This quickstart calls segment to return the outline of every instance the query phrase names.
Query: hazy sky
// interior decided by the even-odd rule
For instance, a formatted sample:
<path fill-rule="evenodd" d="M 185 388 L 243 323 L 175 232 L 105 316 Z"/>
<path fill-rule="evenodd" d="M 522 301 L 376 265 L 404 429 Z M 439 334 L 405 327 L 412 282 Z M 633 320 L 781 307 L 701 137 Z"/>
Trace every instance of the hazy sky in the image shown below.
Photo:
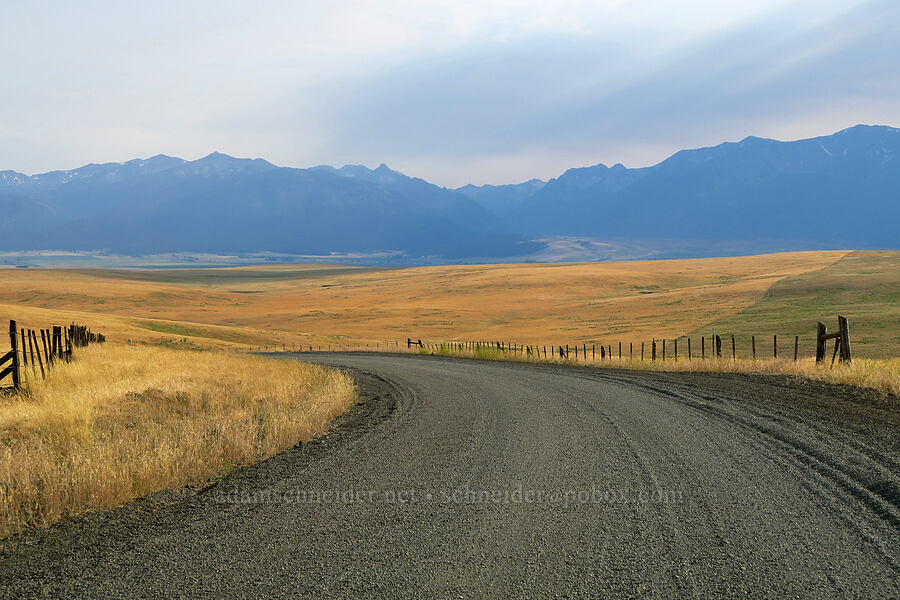
<path fill-rule="evenodd" d="M 215 150 L 238 156 L 262 157 L 285 166 L 358 163 L 373 167 L 381 163 L 450 187 L 467 183 L 503 183 L 556 176 L 568 167 L 619 162 L 633 167 L 655 163 L 680 148 L 708 145 L 752 135 L 788 140 L 825 134 L 859 123 L 900 126 L 900 3 L 896 0 L 602 0 L 565 2 L 546 0 L 335 1 L 215 1 L 91 2 L 3 0 L 0 6 L 0 168 L 30 173 L 164 153 L 194 160 Z"/>

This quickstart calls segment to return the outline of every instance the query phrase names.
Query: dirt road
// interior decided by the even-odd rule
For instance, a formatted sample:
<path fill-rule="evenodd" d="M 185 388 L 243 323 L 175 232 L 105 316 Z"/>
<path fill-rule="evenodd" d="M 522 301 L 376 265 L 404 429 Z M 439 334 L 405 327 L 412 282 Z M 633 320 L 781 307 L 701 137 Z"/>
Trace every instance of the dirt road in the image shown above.
<path fill-rule="evenodd" d="M 15 597 L 438 597 L 805 597 L 900 596 L 900 410 L 874 393 L 776 377 L 638 373 L 471 361 L 422 356 L 306 354 L 300 358 L 353 369 L 365 400 L 337 422 L 331 435 L 234 474 L 201 491 L 158 494 L 108 513 L 86 516 L 6 541 L 0 553 L 0 595 Z"/>

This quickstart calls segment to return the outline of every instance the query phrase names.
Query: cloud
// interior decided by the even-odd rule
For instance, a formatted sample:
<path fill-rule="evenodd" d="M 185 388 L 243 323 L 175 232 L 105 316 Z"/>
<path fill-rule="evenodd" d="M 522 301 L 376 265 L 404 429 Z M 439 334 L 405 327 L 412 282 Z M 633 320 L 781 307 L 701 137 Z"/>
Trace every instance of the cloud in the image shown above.
<path fill-rule="evenodd" d="M 811 24 L 806 20 L 789 20 L 778 12 L 653 57 L 630 53 L 628 47 L 598 38 L 547 37 L 514 43 L 490 42 L 444 58 L 413 60 L 400 67 L 373 71 L 364 81 L 342 88 L 324 116 L 333 135 L 327 153 L 353 145 L 358 156 L 367 158 L 377 152 L 402 166 L 407 161 L 423 167 L 423 156 L 432 157 L 433 167 L 425 174 L 457 184 L 453 172 L 441 168 L 443 159 L 460 168 L 459 157 L 471 157 L 472 173 L 478 162 L 503 163 L 505 157 L 528 156 L 527 163 L 534 165 L 533 153 L 542 152 L 554 167 L 553 153 L 581 154 L 588 163 L 594 159 L 650 164 L 682 147 L 783 130 L 785 121 L 801 119 L 809 126 L 811 115 L 823 116 L 808 134 L 825 133 L 874 118 L 900 121 L 900 100 L 895 57 L 900 55 L 899 7 L 887 2 L 874 2 Z M 556 175 L 543 169 L 540 173 L 522 173 L 520 177 Z M 511 176 L 515 161 L 506 160 Z"/>
<path fill-rule="evenodd" d="M 108 2 L 5 3 L 0 9 L 0 50 L 8 59 L 0 86 L 0 167 L 28 172 L 163 153 L 195 158 L 216 150 L 297 166 L 350 162 L 374 165 L 382 162 L 449 185 L 549 177 L 570 166 L 600 162 L 651 163 L 680 148 L 757 134 L 766 136 L 823 134 L 857 122 L 900 123 L 896 61 L 900 21 L 895 1 L 819 0 L 732 2 L 717 0 L 455 0 L 375 2 L 355 0 L 321 3 L 272 0 L 256 4 L 201 1 L 137 5 Z"/>

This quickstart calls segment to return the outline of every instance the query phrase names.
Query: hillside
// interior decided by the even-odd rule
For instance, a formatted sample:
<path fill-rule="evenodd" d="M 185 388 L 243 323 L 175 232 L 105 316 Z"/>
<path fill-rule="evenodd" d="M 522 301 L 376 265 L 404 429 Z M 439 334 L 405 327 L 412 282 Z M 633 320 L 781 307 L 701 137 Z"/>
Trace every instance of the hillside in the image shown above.
<path fill-rule="evenodd" d="M 637 169 L 605 165 L 570 170 L 549 183 L 504 216 L 513 223 L 515 229 L 541 235 L 583 235 L 621 239 L 646 238 L 771 241 L 808 247 L 899 247 L 895 224 L 900 221 L 900 129 L 858 126 L 824 137 L 788 142 L 749 137 L 738 143 L 725 143 L 715 147 L 681 151 L 655 166 Z"/>
<path fill-rule="evenodd" d="M 393 250 L 415 256 L 434 254 L 450 257 L 469 256 L 499 257 L 527 253 L 532 246 L 518 236 L 498 234 L 501 224 L 496 216 L 465 196 L 384 168 L 372 171 L 360 167 L 351 172 L 322 168 L 306 169 L 280 168 L 262 160 L 238 159 L 216 153 L 192 162 L 161 156 L 119 164 L 89 165 L 79 169 L 33 176 L 4 172 L 0 181 L 0 207 L 6 217 L 0 224 L 0 250 L 68 249 L 73 250 L 104 249 L 123 254 L 149 254 L 165 252 L 243 252 L 266 251 L 303 255 Z"/>
<path fill-rule="evenodd" d="M 298 265 L 220 269 L 0 269 L 0 318 L 18 318 L 26 327 L 59 322 L 90 323 L 116 341 L 129 339 L 176 346 L 277 347 L 301 344 L 343 347 L 417 337 L 427 341 L 499 339 L 519 343 L 547 344 L 637 342 L 688 335 L 736 334 L 744 351 L 749 337 L 800 336 L 804 353 L 812 352 L 815 321 L 824 319 L 831 326 L 838 313 L 851 319 L 854 354 L 861 356 L 900 356 L 900 321 L 896 290 L 900 288 L 900 252 L 805 252 L 746 257 L 664 261 L 446 266 L 393 269 Z"/>

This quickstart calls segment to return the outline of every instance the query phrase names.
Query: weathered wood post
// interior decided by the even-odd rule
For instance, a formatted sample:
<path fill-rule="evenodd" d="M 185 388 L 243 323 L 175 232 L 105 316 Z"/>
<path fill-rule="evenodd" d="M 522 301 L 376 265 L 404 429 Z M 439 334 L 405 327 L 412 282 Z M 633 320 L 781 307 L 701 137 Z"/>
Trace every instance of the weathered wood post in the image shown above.
<path fill-rule="evenodd" d="M 839 330 L 841 343 L 840 348 L 840 358 L 841 362 L 851 363 L 851 352 L 848 321 L 846 317 L 838 316 Z"/>
<path fill-rule="evenodd" d="M 69 327 L 63 327 L 63 339 L 66 345 L 66 362 L 72 362 L 72 339 L 69 335 Z"/>
<path fill-rule="evenodd" d="M 40 367 L 42 378 L 46 378 L 46 373 L 44 367 L 43 361 L 41 355 L 40 347 L 37 341 L 37 338 L 34 330 L 30 330 L 30 334 L 31 340 L 29 343 L 29 347 L 32 348 L 32 340 L 33 342 L 33 346 L 37 351 L 37 360 Z"/>
<path fill-rule="evenodd" d="M 11 348 L 10 355 L 11 365 L 0 373 L 0 380 L 8 373 L 12 375 L 13 384 L 13 388 L 17 390 L 21 388 L 19 361 L 18 356 L 18 328 L 15 320 L 10 320 L 9 328 L 10 342 Z M 24 355 L 24 346 L 23 353 Z"/>
<path fill-rule="evenodd" d="M 752 337 L 751 335 L 752 353 L 752 358 L 755 362 L 756 358 L 756 352 L 755 335 L 753 335 Z"/>
<path fill-rule="evenodd" d="M 677 363 L 678 357 L 678 340 L 676 337 L 674 340 L 674 359 Z"/>
<path fill-rule="evenodd" d="M 794 362 L 797 362 L 798 358 L 799 344 L 799 336 L 797 335 L 795 336 L 794 357 Z"/>
<path fill-rule="evenodd" d="M 662 341 L 662 360 L 665 361 L 666 357 L 666 341 L 665 337 Z"/>
<path fill-rule="evenodd" d="M 721 338 L 717 333 L 714 337 L 715 349 L 715 354 L 716 358 L 721 358 Z"/>
<path fill-rule="evenodd" d="M 50 358 L 48 350 L 47 340 L 46 337 L 46 333 L 44 329 L 41 329 L 41 340 L 48 370 L 49 370 L 50 366 Z"/>
<path fill-rule="evenodd" d="M 654 361 L 656 360 L 657 348 L 657 344 L 655 338 L 652 340 L 651 353 L 651 360 Z"/>
<path fill-rule="evenodd" d="M 777 334 L 773 336 L 773 358 L 777 359 Z"/>
<path fill-rule="evenodd" d="M 733 334 L 731 337 L 732 354 L 732 358 L 734 362 L 736 359 L 736 349 L 735 338 Z"/>
<path fill-rule="evenodd" d="M 36 364 L 34 348 L 36 344 L 32 341 L 34 336 L 33 335 L 33 330 L 29 329 L 27 334 L 28 340 L 28 346 L 32 369 L 32 373 L 36 376 Z M 38 350 L 38 358 L 41 356 Z M 24 352 L 24 345 L 23 350 Z M 42 373 L 43 375 L 43 368 Z"/>
<path fill-rule="evenodd" d="M 28 363 L 27 352 L 27 346 L 25 330 L 23 327 L 21 330 L 21 338 L 22 360 L 22 367 L 27 367 Z M 25 369 L 25 370 L 27 375 L 27 369 Z"/>
<path fill-rule="evenodd" d="M 705 358 L 705 336 L 701 336 L 701 358 Z"/>
<path fill-rule="evenodd" d="M 688 356 L 689 362 L 692 358 L 691 339 L 690 337 L 687 338 L 688 350 Z"/>
<path fill-rule="evenodd" d="M 644 361 L 644 353 L 645 342 L 642 341 L 641 344 L 641 361 Z"/>

